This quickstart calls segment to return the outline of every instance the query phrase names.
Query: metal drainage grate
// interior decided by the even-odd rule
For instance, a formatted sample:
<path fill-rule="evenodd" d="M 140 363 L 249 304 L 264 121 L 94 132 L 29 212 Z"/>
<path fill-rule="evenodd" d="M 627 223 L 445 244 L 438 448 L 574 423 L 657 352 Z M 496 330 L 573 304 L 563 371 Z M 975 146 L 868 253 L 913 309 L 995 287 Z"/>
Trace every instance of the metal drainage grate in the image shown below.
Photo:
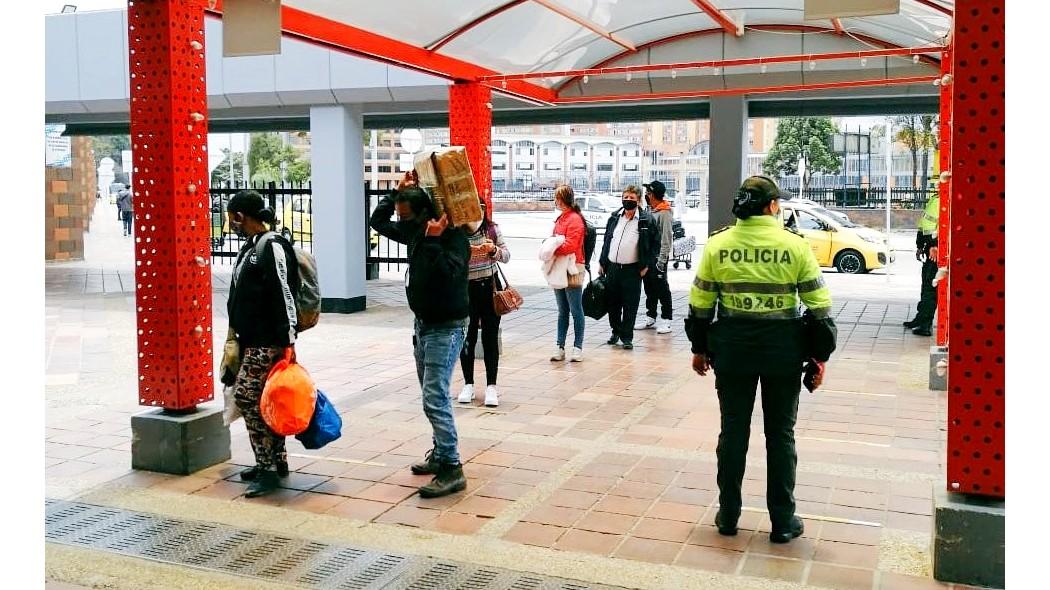
<path fill-rule="evenodd" d="M 237 529 L 219 524 L 172 519 L 150 514 L 82 503 L 45 500 L 45 537 L 49 542 L 117 553 L 128 556 L 272 581 L 293 587 L 337 590 L 613 590 L 613 587 L 425 557 L 390 554 L 352 547 L 332 545 L 283 536 Z"/>

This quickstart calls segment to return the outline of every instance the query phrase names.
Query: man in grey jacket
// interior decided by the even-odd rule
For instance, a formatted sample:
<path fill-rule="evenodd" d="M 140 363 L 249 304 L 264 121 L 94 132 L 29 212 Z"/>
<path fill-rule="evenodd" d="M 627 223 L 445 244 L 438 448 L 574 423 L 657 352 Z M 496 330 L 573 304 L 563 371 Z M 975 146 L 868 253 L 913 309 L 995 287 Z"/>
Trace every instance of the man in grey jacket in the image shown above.
<path fill-rule="evenodd" d="M 671 333 L 672 307 L 671 295 L 667 275 L 668 262 L 673 249 L 673 212 L 669 203 L 665 201 L 666 188 L 662 182 L 655 180 L 642 186 L 646 188 L 646 196 L 660 245 L 659 252 L 656 257 L 656 267 L 653 272 L 649 272 L 643 279 L 646 301 L 647 315 L 640 317 L 635 327 L 636 331 L 655 327 L 658 334 Z M 659 321 L 657 317 L 658 305 L 662 308 Z"/>

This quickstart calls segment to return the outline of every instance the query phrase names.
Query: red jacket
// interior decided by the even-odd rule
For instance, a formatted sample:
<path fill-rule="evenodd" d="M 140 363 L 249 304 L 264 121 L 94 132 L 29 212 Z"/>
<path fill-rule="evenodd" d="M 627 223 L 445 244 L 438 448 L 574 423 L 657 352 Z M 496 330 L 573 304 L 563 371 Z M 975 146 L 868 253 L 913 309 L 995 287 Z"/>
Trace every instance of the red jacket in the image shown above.
<path fill-rule="evenodd" d="M 554 252 L 555 256 L 575 254 L 577 264 L 584 264 L 584 246 L 585 228 L 583 216 L 570 209 L 562 213 L 555 223 L 553 235 L 565 235 L 565 242 Z"/>

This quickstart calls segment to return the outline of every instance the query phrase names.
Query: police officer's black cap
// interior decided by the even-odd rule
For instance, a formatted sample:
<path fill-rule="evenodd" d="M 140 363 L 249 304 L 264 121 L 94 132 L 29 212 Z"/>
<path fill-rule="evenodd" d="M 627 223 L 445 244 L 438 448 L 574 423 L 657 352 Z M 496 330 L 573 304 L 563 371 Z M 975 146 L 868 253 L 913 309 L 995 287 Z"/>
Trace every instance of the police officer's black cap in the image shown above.
<path fill-rule="evenodd" d="M 666 187 L 660 180 L 655 180 L 647 184 L 642 184 L 646 189 L 653 194 L 662 199 L 666 192 Z"/>
<path fill-rule="evenodd" d="M 774 181 L 768 177 L 764 176 L 751 176 L 744 181 L 740 188 L 740 193 L 747 192 L 750 198 L 753 202 L 765 204 L 775 199 L 786 198 L 790 198 L 791 195 L 780 190 Z"/>

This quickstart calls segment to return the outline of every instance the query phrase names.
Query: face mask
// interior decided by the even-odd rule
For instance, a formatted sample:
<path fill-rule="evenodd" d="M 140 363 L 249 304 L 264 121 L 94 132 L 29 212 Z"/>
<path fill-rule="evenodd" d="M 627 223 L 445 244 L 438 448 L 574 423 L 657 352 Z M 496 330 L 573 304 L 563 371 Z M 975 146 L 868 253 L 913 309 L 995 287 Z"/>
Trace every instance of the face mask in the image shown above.
<path fill-rule="evenodd" d="M 422 230 L 422 223 L 412 216 L 411 218 L 402 219 L 397 222 L 397 226 L 402 234 L 412 235 L 418 233 Z"/>
<path fill-rule="evenodd" d="M 623 199 L 622 202 L 624 209 L 630 211 L 636 209 L 638 205 L 638 202 L 633 200 Z"/>
<path fill-rule="evenodd" d="M 247 239 L 249 236 L 246 231 L 245 231 L 241 222 L 233 221 L 231 220 L 229 223 L 230 230 L 236 234 L 239 238 L 243 239 Z"/>

